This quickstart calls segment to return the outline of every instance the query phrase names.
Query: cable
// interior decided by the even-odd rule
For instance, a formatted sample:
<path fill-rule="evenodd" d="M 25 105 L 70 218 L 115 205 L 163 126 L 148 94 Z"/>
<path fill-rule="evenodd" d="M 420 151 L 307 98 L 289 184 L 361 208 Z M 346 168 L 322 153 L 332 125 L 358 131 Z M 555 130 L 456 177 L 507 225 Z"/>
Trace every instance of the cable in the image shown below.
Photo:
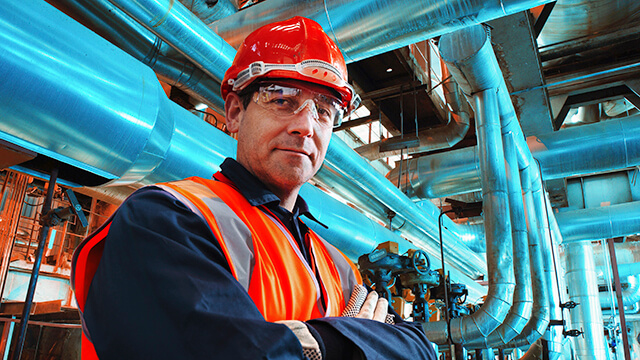
<path fill-rule="evenodd" d="M 448 277 L 445 271 L 444 250 L 442 234 L 442 218 L 446 213 L 455 212 L 451 209 L 440 213 L 438 220 L 439 230 L 440 251 L 441 255 L 442 274 L 444 285 L 443 283 L 445 295 L 445 321 L 447 322 L 448 334 L 447 339 L 448 345 L 451 345 L 451 334 L 449 312 L 449 286 L 449 282 Z"/>
<path fill-rule="evenodd" d="M 559 300 L 562 306 L 562 294 L 560 287 L 560 283 L 558 273 L 558 269 L 557 265 L 552 232 L 551 227 L 549 220 L 549 216 L 545 193 L 547 192 L 544 182 L 540 163 L 538 159 L 532 158 L 535 160 L 539 170 L 541 186 L 543 191 L 542 195 L 543 195 L 545 202 L 544 207 L 545 213 L 545 217 L 548 224 L 548 229 L 553 263 L 556 280 L 556 285 L 558 293 Z M 564 328 L 565 319 L 564 312 L 561 305 L 561 319 L 563 322 L 563 330 Z"/>

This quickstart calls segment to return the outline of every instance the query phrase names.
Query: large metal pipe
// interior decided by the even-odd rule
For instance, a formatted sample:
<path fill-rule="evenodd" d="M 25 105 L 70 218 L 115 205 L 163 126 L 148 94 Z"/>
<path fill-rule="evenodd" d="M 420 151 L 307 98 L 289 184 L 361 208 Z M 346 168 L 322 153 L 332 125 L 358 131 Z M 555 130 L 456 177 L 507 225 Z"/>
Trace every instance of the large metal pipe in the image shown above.
<path fill-rule="evenodd" d="M 488 336 L 473 341 L 466 347 L 471 348 L 476 346 L 480 348 L 499 347 L 505 345 L 521 333 L 530 318 L 533 304 L 531 285 L 531 274 L 528 245 L 528 237 L 522 187 L 515 150 L 515 145 L 511 134 L 505 134 L 503 138 L 504 150 L 507 167 L 507 182 L 513 246 L 513 258 L 518 260 L 513 262 L 516 285 L 513 298 L 513 304 L 502 324 Z"/>
<path fill-rule="evenodd" d="M 224 102 L 220 94 L 220 84 L 207 75 L 155 35 L 112 4 L 107 0 L 84 1 L 80 0 L 51 0 L 54 6 L 61 6 L 78 17 L 80 22 L 154 70 L 161 80 L 184 91 L 196 99 L 215 109 L 219 112 L 223 112 Z M 221 0 L 218 4 L 226 2 Z"/>
<path fill-rule="evenodd" d="M 108 0 L 115 6 L 119 8 L 141 24 L 147 29 L 161 38 L 199 67 L 216 81 L 221 82 L 225 72 L 230 66 L 235 55 L 236 51 L 219 36 L 213 32 L 193 13 L 182 4 L 173 0 L 158 0 L 154 1 L 146 0 Z"/>
<path fill-rule="evenodd" d="M 604 207 L 574 210 L 556 213 L 556 218 L 565 243 L 580 241 L 587 241 L 621 237 L 640 233 L 640 201 L 613 205 Z"/>
<path fill-rule="evenodd" d="M 609 171 L 640 165 L 640 115 L 634 115 L 626 118 L 606 121 L 562 130 L 542 135 L 528 137 L 526 142 L 534 158 L 539 161 L 542 174 L 545 180 Z M 476 148 L 465 148 L 441 154 L 431 155 L 410 160 L 408 164 L 403 164 L 403 169 L 408 169 L 410 176 L 401 176 L 401 186 L 408 188 L 413 195 L 424 198 L 438 198 L 478 190 L 480 186 Z M 399 177 L 395 168 L 386 176 L 394 178 Z M 403 182 L 408 178 L 408 183 Z"/>
<path fill-rule="evenodd" d="M 636 262 L 634 263 L 618 264 L 618 273 L 621 278 L 630 276 L 639 275 L 640 273 L 640 262 Z M 600 266 L 596 269 L 599 281 L 604 279 L 604 274 L 608 271 L 612 270 L 607 270 L 604 266 Z"/>
<path fill-rule="evenodd" d="M 576 355 L 580 359 L 605 359 L 607 351 L 603 333 L 604 329 L 596 279 L 595 265 L 592 244 L 583 242 L 565 244 L 566 262 L 566 281 L 570 284 L 580 284 L 580 286 L 572 286 L 568 287 L 570 300 L 581 304 L 570 312 L 572 326 L 577 329 L 582 329 L 584 332 L 583 336 L 574 339 Z"/>
<path fill-rule="evenodd" d="M 287 19 L 297 15 L 308 17 L 318 22 L 334 39 L 344 54 L 348 63 L 370 57 L 463 28 L 471 24 L 478 24 L 550 2 L 549 0 L 455 0 L 446 2 L 435 0 L 412 1 L 408 0 L 368 0 L 364 1 L 342 0 L 272 0 L 256 5 L 213 23 L 211 27 L 235 48 L 254 29 L 274 21 Z"/>
<path fill-rule="evenodd" d="M 523 187 L 525 209 L 527 216 L 528 239 L 531 275 L 536 275 L 531 277 L 533 300 L 533 304 L 531 316 L 529 320 L 520 334 L 508 344 L 504 347 L 517 347 L 530 346 L 536 344 L 538 339 L 543 336 L 549 323 L 551 314 L 550 303 L 550 286 L 547 277 L 541 275 L 545 272 L 544 258 L 547 254 L 543 254 L 542 237 L 539 224 L 540 220 L 536 214 L 536 210 L 534 202 L 532 186 L 536 180 L 531 174 L 532 171 L 529 167 L 522 170 L 521 175 L 522 189 Z"/>
<path fill-rule="evenodd" d="M 194 176 L 211 177 L 225 157 L 235 157 L 235 140 L 186 111 L 168 99 L 151 70 L 103 39 L 44 2 L 35 0 L 7 0 L 0 3 L 0 75 L 5 81 L 0 82 L 0 138 L 61 161 L 115 180 L 109 184 L 136 186 Z M 373 250 L 377 243 L 390 240 L 398 242 L 404 251 L 413 245 L 354 210 L 307 184 L 301 192 L 310 198 L 311 211 L 323 222 L 331 226 L 331 231 L 317 226 L 316 231 L 353 258 Z"/>
<path fill-rule="evenodd" d="M 474 95 L 476 107 L 476 131 L 478 135 L 480 152 L 484 201 L 483 206 L 487 247 L 487 268 L 489 279 L 488 294 L 482 307 L 471 315 L 449 321 L 450 338 L 454 343 L 463 345 L 489 335 L 502 323 L 512 304 L 515 283 L 512 266 L 511 227 L 509 216 L 508 191 L 506 181 L 506 173 L 497 106 L 497 96 L 494 88 Z M 447 343 L 446 321 L 423 323 L 427 337 L 437 344 Z"/>

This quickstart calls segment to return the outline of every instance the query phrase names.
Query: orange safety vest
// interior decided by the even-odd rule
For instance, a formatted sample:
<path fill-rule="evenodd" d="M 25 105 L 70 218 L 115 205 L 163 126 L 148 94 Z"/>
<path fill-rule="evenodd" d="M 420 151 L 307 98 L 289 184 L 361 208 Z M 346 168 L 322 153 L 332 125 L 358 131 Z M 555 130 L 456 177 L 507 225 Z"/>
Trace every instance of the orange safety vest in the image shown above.
<path fill-rule="evenodd" d="M 194 177 L 179 181 L 155 185 L 170 193 L 207 222 L 220 244 L 233 275 L 247 291 L 259 310 L 267 321 L 290 320 L 304 321 L 315 318 L 340 315 L 347 304 L 354 286 L 363 282 L 354 264 L 338 250 L 310 230 L 305 237 L 311 253 L 311 264 L 307 263 L 293 237 L 279 219 L 265 207 L 253 207 L 231 183 L 219 173 L 215 176 L 222 181 L 210 180 Z M 89 237 L 79 246 L 74 255 L 74 270 L 71 275 L 79 310 L 83 312 L 90 284 L 100 259 L 111 220 Z M 96 359 L 92 344 L 83 336 L 82 360 Z M 324 298 L 325 307 L 320 299 Z"/>

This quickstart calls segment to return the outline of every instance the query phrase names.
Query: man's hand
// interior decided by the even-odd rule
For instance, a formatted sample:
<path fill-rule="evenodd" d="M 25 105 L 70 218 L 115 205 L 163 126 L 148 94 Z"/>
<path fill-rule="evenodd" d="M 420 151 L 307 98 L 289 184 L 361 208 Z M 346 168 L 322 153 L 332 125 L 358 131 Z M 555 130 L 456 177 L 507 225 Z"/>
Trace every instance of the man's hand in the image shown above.
<path fill-rule="evenodd" d="M 361 308 L 359 313 L 354 317 L 379 321 L 384 323 L 386 321 L 388 305 L 388 301 L 384 298 L 380 298 L 376 291 L 371 291 L 368 295 Z"/>
<path fill-rule="evenodd" d="M 374 291 L 368 293 L 365 287 L 361 285 L 356 285 L 353 290 L 349 302 L 341 316 L 348 317 L 354 317 L 367 319 L 394 324 L 394 319 L 393 315 L 388 314 L 388 301 L 384 298 L 379 298 L 378 294 Z"/>

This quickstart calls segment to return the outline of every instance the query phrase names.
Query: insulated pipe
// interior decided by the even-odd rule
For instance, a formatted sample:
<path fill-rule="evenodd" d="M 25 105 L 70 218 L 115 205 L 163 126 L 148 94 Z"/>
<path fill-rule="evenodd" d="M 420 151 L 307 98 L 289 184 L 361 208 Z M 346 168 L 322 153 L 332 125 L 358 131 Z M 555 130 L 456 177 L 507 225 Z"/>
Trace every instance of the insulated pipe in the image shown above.
<path fill-rule="evenodd" d="M 623 304 L 625 306 L 630 306 L 636 304 L 640 299 L 640 275 L 635 275 L 633 276 L 628 276 L 626 279 L 626 283 L 628 286 L 626 289 L 622 290 Z M 599 292 L 599 296 L 600 302 L 602 309 L 611 309 L 611 297 L 609 291 L 611 290 L 607 290 L 603 292 Z"/>
<path fill-rule="evenodd" d="M 470 341 L 487 336 L 497 328 L 505 318 L 512 304 L 515 282 L 513 270 L 511 227 L 509 216 L 509 209 L 507 179 L 504 159 L 505 157 L 501 139 L 500 124 L 500 118 L 497 109 L 497 94 L 495 89 L 491 89 L 474 94 L 476 109 L 476 130 L 480 153 L 480 165 L 482 172 L 483 204 L 483 212 L 485 221 L 487 267 L 489 279 L 489 290 L 483 306 L 470 316 L 450 320 L 451 339 L 454 343 L 465 344 Z"/>
<path fill-rule="evenodd" d="M 526 142 L 534 158 L 539 161 L 543 177 L 546 180 L 615 170 L 640 165 L 640 114 L 621 119 L 617 119 L 565 129 L 542 135 L 528 137 Z M 409 184 L 402 183 L 406 177 L 401 176 L 401 186 L 408 188 L 413 195 L 423 198 L 437 198 L 478 190 L 480 185 L 477 154 L 475 148 L 465 148 L 441 154 L 430 155 L 410 160 L 409 164 L 403 163 L 403 169 L 409 168 Z M 386 177 L 397 178 L 397 170 L 393 169 Z M 461 173 L 465 177 L 458 177 Z"/>
<path fill-rule="evenodd" d="M 252 31 L 265 24 L 299 15 L 317 21 L 336 42 L 343 53 L 348 63 L 367 58 L 463 28 L 471 24 L 477 24 L 532 8 L 550 2 L 549 0 L 454 0 L 450 1 L 426 0 L 415 1 L 405 0 L 367 0 L 363 1 L 343 0 L 272 0 L 257 4 L 211 24 L 212 29 L 224 38 L 228 43 L 237 48 L 242 40 Z"/>
<path fill-rule="evenodd" d="M 486 348 L 503 346 L 521 333 L 530 318 L 532 309 L 531 274 L 528 245 L 528 236 L 522 189 L 515 150 L 515 145 L 511 134 L 505 134 L 503 138 L 504 149 L 507 167 L 507 182 L 513 245 L 513 258 L 518 260 L 513 262 L 516 285 L 514 292 L 513 304 L 503 323 L 487 337 L 481 338 L 468 344 L 466 348 Z"/>
<path fill-rule="evenodd" d="M 489 278 L 488 294 L 482 307 L 471 315 L 449 321 L 450 338 L 454 343 L 465 345 L 469 342 L 487 336 L 499 326 L 506 316 L 512 304 L 513 292 L 515 285 L 512 265 L 511 228 L 509 217 L 508 191 L 506 181 L 506 174 L 500 130 L 496 92 L 490 89 L 474 95 L 477 116 L 476 123 L 481 161 L 484 202 L 483 207 L 487 247 L 487 270 Z M 439 345 L 447 342 L 446 321 L 422 323 L 428 338 Z"/>
<path fill-rule="evenodd" d="M 198 66 L 216 81 L 221 82 L 227 69 L 231 66 L 236 51 L 219 36 L 211 31 L 201 20 L 182 4 L 173 0 L 108 0 L 115 6 L 119 8 L 150 31 L 165 41 Z"/>
<path fill-rule="evenodd" d="M 621 278 L 630 276 L 639 275 L 640 273 L 640 262 L 635 262 L 637 263 L 618 264 L 618 273 Z M 604 272 L 608 270 L 602 266 L 596 268 L 597 273 L 599 281 L 604 278 Z"/>
<path fill-rule="evenodd" d="M 579 359 L 604 359 L 607 351 L 603 333 L 604 329 L 596 279 L 595 265 L 592 245 L 587 242 L 565 244 L 566 280 L 570 284 L 581 284 L 577 286 L 568 287 L 570 300 L 581 304 L 570 312 L 571 320 L 573 327 L 584 331 L 584 335 L 573 339 L 575 347 L 576 354 Z"/>
<path fill-rule="evenodd" d="M 581 209 L 562 212 L 556 214 L 556 218 L 563 237 L 563 243 L 569 243 L 579 241 L 589 241 L 627 236 L 640 233 L 640 201 L 626 203 L 596 208 Z M 634 273 L 637 275 L 640 271 Z"/>
<path fill-rule="evenodd" d="M 540 218 L 539 224 L 542 237 L 543 252 L 544 268 L 544 273 L 551 290 L 549 299 L 550 313 L 551 320 L 559 321 L 563 320 L 562 308 L 559 306 L 562 302 L 559 284 L 558 269 L 555 264 L 558 264 L 557 254 L 559 249 L 559 245 L 556 238 L 552 236 L 551 225 L 550 225 L 553 214 L 540 178 L 538 178 L 533 187 L 533 195 L 536 209 L 536 213 Z M 556 326 L 552 326 L 547 329 L 544 338 L 547 342 L 548 350 L 550 359 L 554 359 L 560 357 L 562 352 L 562 345 L 564 338 L 561 327 Z M 534 169 L 539 177 L 539 173 L 535 163 L 533 163 Z"/>
<path fill-rule="evenodd" d="M 0 78 L 5 79 L 0 84 L 0 138 L 74 166 L 114 179 L 110 185 L 138 186 L 193 176 L 211 177 L 225 157 L 235 157 L 236 141 L 169 100 L 151 70 L 100 37 L 41 0 L 8 0 L 0 3 Z M 309 198 L 311 211 L 332 230 L 315 227 L 319 235 L 326 238 L 353 259 L 364 253 L 371 252 L 380 241 L 396 241 L 404 251 L 412 246 L 403 238 L 380 226 L 363 215 L 307 184 L 300 192 Z"/>
<path fill-rule="evenodd" d="M 63 5 L 66 9 L 70 9 L 81 17 L 80 22 L 111 42 L 152 69 L 163 81 L 184 91 L 195 98 L 220 112 L 224 113 L 224 102 L 220 94 L 220 84 L 213 79 L 172 49 L 154 34 L 132 19 L 120 9 L 114 6 L 107 0 L 82 1 L 78 0 L 56 0 L 54 5 Z M 174 56 L 170 57 L 169 52 L 174 52 Z M 219 4 L 225 2 L 220 0 Z"/>
<path fill-rule="evenodd" d="M 533 300 L 532 314 L 529 320 L 520 334 L 508 344 L 504 347 L 521 347 L 535 344 L 537 340 L 543 336 L 546 330 L 550 320 L 550 284 L 545 276 L 541 276 L 544 272 L 543 247 L 541 243 L 542 239 L 540 232 L 539 222 L 534 203 L 532 192 L 532 186 L 534 179 L 531 174 L 531 168 L 526 168 L 521 171 L 521 179 L 524 196 L 524 200 L 527 223 L 530 264 L 531 274 L 536 276 L 531 277 Z"/>

